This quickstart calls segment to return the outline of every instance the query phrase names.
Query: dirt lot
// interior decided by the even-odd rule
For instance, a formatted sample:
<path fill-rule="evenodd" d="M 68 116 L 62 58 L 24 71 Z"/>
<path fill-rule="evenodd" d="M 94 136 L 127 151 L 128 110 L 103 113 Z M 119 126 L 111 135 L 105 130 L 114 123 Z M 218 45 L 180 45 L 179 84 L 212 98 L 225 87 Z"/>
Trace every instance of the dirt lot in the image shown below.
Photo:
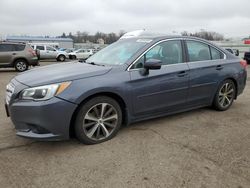
<path fill-rule="evenodd" d="M 0 187 L 107 187 L 168 187 L 172 188 L 177 187 L 203 188 L 208 187 L 214 188 L 221 187 L 246 188 L 250 186 L 250 83 L 246 88 L 244 94 L 239 97 L 230 110 L 223 112 L 217 112 L 208 108 L 193 111 L 139 123 L 123 128 L 115 138 L 102 144 L 90 146 L 84 145 L 75 140 L 60 142 L 40 142 L 17 137 L 10 119 L 5 116 L 4 105 L 5 86 L 16 73 L 11 69 L 0 69 Z M 50 64 L 42 61 L 41 65 Z"/>

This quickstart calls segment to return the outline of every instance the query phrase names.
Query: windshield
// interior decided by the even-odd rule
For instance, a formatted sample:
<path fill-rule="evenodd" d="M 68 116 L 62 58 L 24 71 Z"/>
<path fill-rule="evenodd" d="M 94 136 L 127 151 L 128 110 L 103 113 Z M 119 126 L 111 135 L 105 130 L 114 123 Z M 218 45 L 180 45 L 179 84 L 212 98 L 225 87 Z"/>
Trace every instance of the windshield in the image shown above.
<path fill-rule="evenodd" d="M 94 63 L 101 64 L 106 65 L 104 64 L 111 65 L 120 65 L 124 64 L 135 54 L 148 43 L 152 41 L 151 40 L 133 39 L 129 39 L 125 40 L 120 40 L 112 44 L 98 52 L 86 60 L 86 63 Z"/>

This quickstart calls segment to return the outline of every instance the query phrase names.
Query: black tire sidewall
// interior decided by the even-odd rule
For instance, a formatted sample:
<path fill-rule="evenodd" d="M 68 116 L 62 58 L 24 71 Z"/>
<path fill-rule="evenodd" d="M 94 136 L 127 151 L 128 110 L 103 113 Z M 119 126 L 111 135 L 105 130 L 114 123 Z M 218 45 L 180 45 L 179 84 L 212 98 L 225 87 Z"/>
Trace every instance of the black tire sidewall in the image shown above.
<path fill-rule="evenodd" d="M 116 135 L 120 128 L 122 124 L 122 111 L 120 105 L 113 99 L 109 97 L 103 96 L 99 96 L 94 98 L 93 98 L 86 102 L 87 103 L 82 104 L 77 114 L 74 127 L 75 133 L 76 136 L 79 141 L 85 144 L 97 144 L 111 139 Z M 116 110 L 118 115 L 118 121 L 117 125 L 115 129 L 108 138 L 103 139 L 99 141 L 97 141 L 90 139 L 85 135 L 82 125 L 83 120 L 85 115 L 91 107 L 99 103 L 108 103 L 112 105 Z"/>
<path fill-rule="evenodd" d="M 219 86 L 216 92 L 216 93 L 213 104 L 216 110 L 220 111 L 224 111 L 229 109 L 233 103 L 235 98 L 236 92 L 236 88 L 235 84 L 232 80 L 228 79 L 226 80 L 224 80 Z M 230 105 L 226 107 L 222 107 L 219 103 L 219 93 L 222 87 L 225 83 L 228 83 L 233 84 L 234 90 L 234 96 L 232 101 Z"/>

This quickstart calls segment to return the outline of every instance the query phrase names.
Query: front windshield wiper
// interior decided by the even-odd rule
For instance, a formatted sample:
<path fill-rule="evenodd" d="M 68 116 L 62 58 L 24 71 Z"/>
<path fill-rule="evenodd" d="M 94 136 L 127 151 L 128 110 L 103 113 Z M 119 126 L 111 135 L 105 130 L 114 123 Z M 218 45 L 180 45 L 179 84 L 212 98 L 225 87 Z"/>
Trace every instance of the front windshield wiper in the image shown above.
<path fill-rule="evenodd" d="M 97 64 L 94 62 L 86 62 L 84 63 L 93 65 L 102 66 L 106 66 L 102 64 Z"/>

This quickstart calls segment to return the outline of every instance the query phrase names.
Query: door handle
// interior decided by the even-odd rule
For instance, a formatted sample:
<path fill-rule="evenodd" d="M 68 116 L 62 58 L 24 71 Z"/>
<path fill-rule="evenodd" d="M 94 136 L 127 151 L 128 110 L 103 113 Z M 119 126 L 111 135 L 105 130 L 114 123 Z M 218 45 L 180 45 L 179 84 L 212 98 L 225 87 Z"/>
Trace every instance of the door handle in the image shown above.
<path fill-rule="evenodd" d="M 12 53 L 12 55 L 16 55 L 16 53 Z"/>
<path fill-rule="evenodd" d="M 222 65 L 218 65 L 217 67 L 216 65 L 216 70 L 222 70 L 224 67 Z"/>
<path fill-rule="evenodd" d="M 178 77 L 183 77 L 187 75 L 188 73 L 186 71 L 182 71 L 178 73 Z"/>

